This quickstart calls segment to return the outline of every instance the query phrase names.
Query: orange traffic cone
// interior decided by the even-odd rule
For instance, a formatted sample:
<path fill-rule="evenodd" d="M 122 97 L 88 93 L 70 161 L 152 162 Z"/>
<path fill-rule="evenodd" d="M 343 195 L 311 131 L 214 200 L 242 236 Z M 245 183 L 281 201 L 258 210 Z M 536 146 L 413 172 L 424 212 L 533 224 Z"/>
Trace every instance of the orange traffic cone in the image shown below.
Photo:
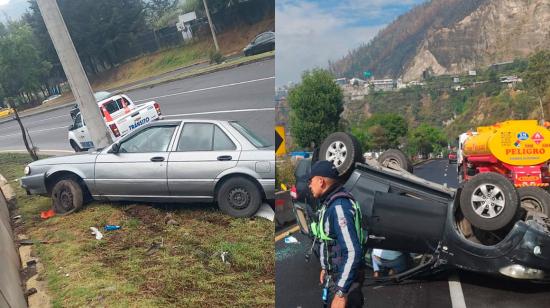
<path fill-rule="evenodd" d="M 49 209 L 51 210 L 41 212 L 40 217 L 43 219 L 47 219 L 55 216 L 55 211 L 53 209 Z"/>

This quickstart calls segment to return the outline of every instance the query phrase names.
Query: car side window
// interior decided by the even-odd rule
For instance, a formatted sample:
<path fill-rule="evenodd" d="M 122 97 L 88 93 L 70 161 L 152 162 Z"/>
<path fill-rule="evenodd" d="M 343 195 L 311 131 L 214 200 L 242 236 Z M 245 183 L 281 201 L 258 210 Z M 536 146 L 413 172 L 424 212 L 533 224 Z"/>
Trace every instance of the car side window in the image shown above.
<path fill-rule="evenodd" d="M 217 126 L 215 126 L 214 135 L 214 140 L 213 149 L 214 151 L 231 150 L 235 150 L 236 148 L 235 144 L 234 144 L 228 136 Z"/>
<path fill-rule="evenodd" d="M 119 150 L 120 153 L 137 153 L 160 152 L 166 152 L 173 134 L 175 130 L 176 126 L 154 126 L 143 130 L 137 134 L 126 140 L 121 143 Z"/>
<path fill-rule="evenodd" d="M 189 123 L 184 125 L 178 145 L 177 150 L 181 152 L 187 151 L 191 151 L 234 150 L 236 147 L 226 134 L 218 127 L 216 125 L 208 123 Z"/>
<path fill-rule="evenodd" d="M 74 121 L 73 129 L 77 129 L 82 127 L 83 126 L 82 117 L 80 113 L 75 117 L 75 123 Z"/>

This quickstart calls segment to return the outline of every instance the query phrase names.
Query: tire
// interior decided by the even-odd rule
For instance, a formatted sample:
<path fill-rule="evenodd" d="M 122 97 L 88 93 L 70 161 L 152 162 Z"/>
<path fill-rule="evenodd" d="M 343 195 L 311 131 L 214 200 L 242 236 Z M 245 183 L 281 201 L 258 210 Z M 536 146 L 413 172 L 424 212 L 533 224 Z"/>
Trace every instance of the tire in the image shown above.
<path fill-rule="evenodd" d="M 251 181 L 243 177 L 234 177 L 227 180 L 222 183 L 217 195 L 218 206 L 223 212 L 233 217 L 249 217 L 256 213 L 260 206 L 262 201 L 261 194 L 257 186 Z"/>
<path fill-rule="evenodd" d="M 66 215 L 74 212 L 80 210 L 83 206 L 83 192 L 82 188 L 75 180 L 71 179 L 62 179 L 55 184 L 52 190 L 51 196 L 53 201 L 53 209 L 57 215 Z"/>
<path fill-rule="evenodd" d="M 336 167 L 340 176 L 346 177 L 348 175 L 352 172 L 356 162 L 363 162 L 362 151 L 361 147 L 357 139 L 351 134 L 341 132 L 337 132 L 330 135 L 324 139 L 319 151 L 319 160 L 324 160 L 331 161 Z"/>
<path fill-rule="evenodd" d="M 517 191 L 512 184 L 507 178 L 500 174 L 491 172 L 477 174 L 464 184 L 460 197 L 460 207 L 464 215 L 473 226 L 486 231 L 494 231 L 502 228 L 509 224 L 514 218 L 519 208 L 519 197 Z"/>
<path fill-rule="evenodd" d="M 550 212 L 550 194 L 546 191 L 539 187 L 530 186 L 518 188 L 518 193 L 521 207 L 529 212 L 537 212 L 542 213 L 548 216 Z"/>
<path fill-rule="evenodd" d="M 73 149 L 75 152 L 79 152 L 83 151 L 74 140 L 70 140 L 70 144 Z"/>
<path fill-rule="evenodd" d="M 397 166 L 410 173 L 413 173 L 413 166 L 411 162 L 403 152 L 397 149 L 391 149 L 382 153 L 378 159 L 378 160 L 382 165 L 391 169 L 399 169 L 394 167 Z"/>

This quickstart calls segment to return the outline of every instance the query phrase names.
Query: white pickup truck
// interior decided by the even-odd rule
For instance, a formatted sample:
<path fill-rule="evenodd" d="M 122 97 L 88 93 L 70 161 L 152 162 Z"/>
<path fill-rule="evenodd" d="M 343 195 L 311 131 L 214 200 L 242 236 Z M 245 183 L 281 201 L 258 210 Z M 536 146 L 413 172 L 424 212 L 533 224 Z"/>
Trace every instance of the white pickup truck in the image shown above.
<path fill-rule="evenodd" d="M 161 118 L 161 113 L 160 106 L 157 102 L 151 101 L 138 106 L 134 104 L 130 98 L 123 94 L 110 96 L 105 99 L 98 101 L 98 105 L 108 130 L 111 134 L 112 139 L 116 140 L 137 128 L 147 123 Z M 82 118 L 81 112 L 77 110 L 72 124 L 69 128 L 68 139 L 71 146 L 76 152 L 88 150 L 94 146 L 86 126 Z"/>

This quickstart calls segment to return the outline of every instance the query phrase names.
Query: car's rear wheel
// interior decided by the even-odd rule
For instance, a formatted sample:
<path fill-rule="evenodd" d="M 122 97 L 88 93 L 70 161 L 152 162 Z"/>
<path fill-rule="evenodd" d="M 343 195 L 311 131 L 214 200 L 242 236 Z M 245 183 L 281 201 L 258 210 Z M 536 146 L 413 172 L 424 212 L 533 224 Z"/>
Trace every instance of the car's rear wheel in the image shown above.
<path fill-rule="evenodd" d="M 336 167 L 341 176 L 346 176 L 350 174 L 356 162 L 362 162 L 363 160 L 361 147 L 357 139 L 351 134 L 341 132 L 337 132 L 330 135 L 326 138 L 321 145 L 319 152 L 319 160 L 326 160 L 332 162 Z"/>
<path fill-rule="evenodd" d="M 550 194 L 541 188 L 539 187 L 530 186 L 518 188 L 518 194 L 520 199 L 520 203 L 522 208 L 529 212 L 538 212 L 549 216 L 550 210 Z"/>
<path fill-rule="evenodd" d="M 256 213 L 260 206 L 262 200 L 260 191 L 254 183 L 248 179 L 243 177 L 234 177 L 227 180 L 222 183 L 217 195 L 217 199 L 219 207 L 224 213 L 234 217 L 249 217 Z"/>
<path fill-rule="evenodd" d="M 383 166 L 394 170 L 400 168 L 409 172 L 409 173 L 413 173 L 413 166 L 411 162 L 403 152 L 397 149 L 389 149 L 381 154 L 378 160 Z"/>
<path fill-rule="evenodd" d="M 464 184 L 460 197 L 460 207 L 462 212 L 471 224 L 478 228 L 488 231 L 494 231 L 502 228 L 509 224 L 514 218 L 519 207 L 519 199 L 518 192 L 507 178 L 497 173 L 491 172 L 477 174 Z"/>
<path fill-rule="evenodd" d="M 53 208 L 56 214 L 61 215 L 66 215 L 74 212 L 80 210 L 83 206 L 83 191 L 81 185 L 73 179 L 62 179 L 56 183 L 53 188 L 51 196 L 53 201 Z"/>

